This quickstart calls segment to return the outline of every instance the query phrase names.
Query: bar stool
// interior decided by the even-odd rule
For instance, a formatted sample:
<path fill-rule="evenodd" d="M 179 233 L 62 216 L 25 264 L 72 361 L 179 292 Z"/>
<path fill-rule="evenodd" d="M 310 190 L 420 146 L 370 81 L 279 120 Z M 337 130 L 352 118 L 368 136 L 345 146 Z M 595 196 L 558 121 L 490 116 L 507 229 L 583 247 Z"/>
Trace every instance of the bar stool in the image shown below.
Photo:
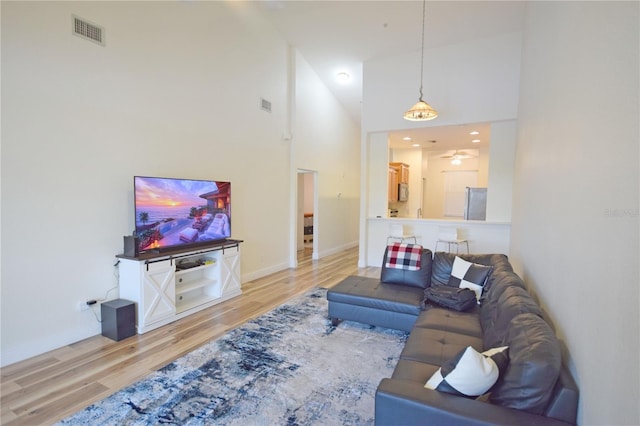
<path fill-rule="evenodd" d="M 459 246 L 462 244 L 466 244 L 467 254 L 469 254 L 469 245 L 467 239 L 461 238 L 460 231 L 458 228 L 450 227 L 439 227 L 438 237 L 436 243 L 435 247 L 434 252 L 437 251 L 438 245 L 439 243 L 443 243 L 448 245 L 448 252 L 451 252 L 452 245 L 455 245 L 456 249 L 456 253 L 459 253 Z"/>
<path fill-rule="evenodd" d="M 390 241 L 394 240 L 398 240 L 403 243 L 407 240 L 413 240 L 413 244 L 417 244 L 417 240 L 415 235 L 405 233 L 404 225 L 400 224 L 390 224 L 390 233 L 387 239 L 387 245 L 389 245 Z"/>

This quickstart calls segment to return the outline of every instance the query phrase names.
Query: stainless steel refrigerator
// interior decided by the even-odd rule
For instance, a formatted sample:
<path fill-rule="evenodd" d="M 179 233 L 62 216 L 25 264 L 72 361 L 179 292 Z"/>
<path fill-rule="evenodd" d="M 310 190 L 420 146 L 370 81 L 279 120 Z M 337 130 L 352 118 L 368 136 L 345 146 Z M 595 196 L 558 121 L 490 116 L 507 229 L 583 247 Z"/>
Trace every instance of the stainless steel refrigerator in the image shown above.
<path fill-rule="evenodd" d="M 465 187 L 464 220 L 486 220 L 486 210 L 487 188 L 477 188 Z"/>

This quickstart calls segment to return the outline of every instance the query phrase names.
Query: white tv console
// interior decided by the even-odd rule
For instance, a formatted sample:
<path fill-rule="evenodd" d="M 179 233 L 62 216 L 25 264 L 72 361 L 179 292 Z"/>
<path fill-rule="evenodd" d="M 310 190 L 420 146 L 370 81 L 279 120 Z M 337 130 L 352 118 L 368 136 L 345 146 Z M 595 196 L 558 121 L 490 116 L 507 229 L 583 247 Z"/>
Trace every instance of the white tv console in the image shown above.
<path fill-rule="evenodd" d="M 225 240 L 225 241 L 189 251 L 166 253 L 144 253 L 137 257 L 116 256 L 119 260 L 119 290 L 120 298 L 130 300 L 136 303 L 136 327 L 139 335 L 234 297 L 241 295 L 240 266 L 240 240 Z"/>

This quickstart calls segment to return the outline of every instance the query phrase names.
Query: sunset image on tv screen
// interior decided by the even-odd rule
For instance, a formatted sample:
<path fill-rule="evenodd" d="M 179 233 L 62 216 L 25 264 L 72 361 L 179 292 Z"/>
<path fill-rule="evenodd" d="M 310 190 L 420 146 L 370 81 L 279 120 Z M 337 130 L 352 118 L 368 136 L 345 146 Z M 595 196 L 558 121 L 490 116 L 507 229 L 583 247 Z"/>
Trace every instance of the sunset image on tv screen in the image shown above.
<path fill-rule="evenodd" d="M 231 220 L 230 182 L 149 177 L 135 176 L 134 181 L 135 203 L 135 226 L 140 251 L 222 240 L 231 237 L 230 221 Z"/>

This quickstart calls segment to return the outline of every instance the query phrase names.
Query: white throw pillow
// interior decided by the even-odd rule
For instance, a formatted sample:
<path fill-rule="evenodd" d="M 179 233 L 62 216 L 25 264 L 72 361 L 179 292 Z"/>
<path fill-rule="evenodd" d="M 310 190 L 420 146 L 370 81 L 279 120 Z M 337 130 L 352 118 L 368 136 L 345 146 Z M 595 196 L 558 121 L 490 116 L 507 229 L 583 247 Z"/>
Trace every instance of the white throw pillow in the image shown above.
<path fill-rule="evenodd" d="M 508 363 L 508 346 L 496 348 L 480 353 L 470 346 L 460 352 L 452 359 L 444 363 L 440 369 L 427 381 L 424 387 L 426 388 L 468 397 L 476 397 L 484 394 L 491 389 L 498 379 L 501 371 L 505 370 Z"/>

